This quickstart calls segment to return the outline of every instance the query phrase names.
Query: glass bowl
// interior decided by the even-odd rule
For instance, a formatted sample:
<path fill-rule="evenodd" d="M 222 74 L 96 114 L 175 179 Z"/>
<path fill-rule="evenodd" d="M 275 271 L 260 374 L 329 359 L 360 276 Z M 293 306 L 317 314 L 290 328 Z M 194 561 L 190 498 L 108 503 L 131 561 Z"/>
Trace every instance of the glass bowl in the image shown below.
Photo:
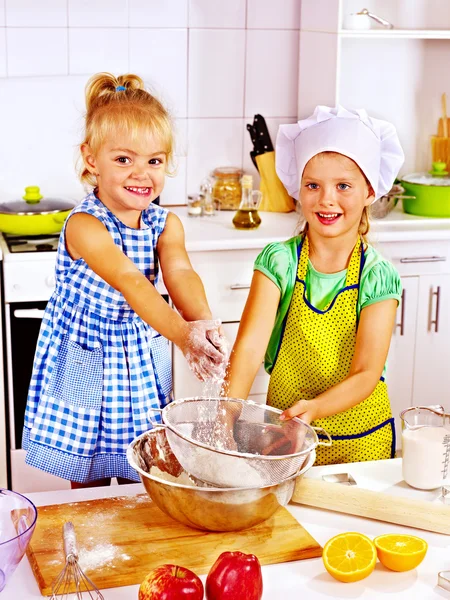
<path fill-rule="evenodd" d="M 26 550 L 35 528 L 37 517 L 37 510 L 34 504 L 24 496 L 20 494 L 6 489 L 0 488 L 0 592 L 2 591 L 21 560 Z"/>

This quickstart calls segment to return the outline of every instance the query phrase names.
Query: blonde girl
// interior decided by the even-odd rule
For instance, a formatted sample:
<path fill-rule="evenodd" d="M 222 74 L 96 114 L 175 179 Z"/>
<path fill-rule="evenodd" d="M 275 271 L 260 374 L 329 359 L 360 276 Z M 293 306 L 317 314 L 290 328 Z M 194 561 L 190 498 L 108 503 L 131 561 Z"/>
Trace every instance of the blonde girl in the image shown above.
<path fill-rule="evenodd" d="M 172 385 L 169 340 L 178 346 L 199 378 L 205 379 L 219 372 L 225 360 L 223 342 L 218 330 L 219 322 L 212 320 L 202 283 L 192 268 L 185 249 L 183 226 L 176 216 L 152 202 L 161 194 L 173 151 L 173 136 L 169 115 L 157 99 L 146 91 L 142 80 L 136 75 L 115 76 L 101 72 L 91 78 L 86 87 L 85 137 L 80 149 L 83 161 L 81 180 L 94 188 L 70 214 L 62 231 L 57 253 L 56 288 L 46 308 L 36 352 L 26 411 L 23 441 L 28 464 L 71 481 L 73 487 L 108 485 L 112 476 L 124 481 L 138 481 L 137 473 L 128 465 L 125 454 L 129 442 L 151 426 L 146 415 L 149 408 L 164 406 L 171 398 Z M 172 309 L 156 289 L 160 267 L 165 285 L 178 312 Z"/>
<path fill-rule="evenodd" d="M 390 189 L 403 161 L 403 153 L 393 125 L 369 117 L 366 112 L 319 106 L 310 118 L 291 125 L 281 126 L 277 140 L 277 172 L 289 193 L 299 200 L 306 224 L 302 234 L 282 243 L 273 243 L 265 248 L 256 260 L 253 281 L 232 355 L 228 379 L 228 396 L 246 398 L 259 365 L 265 353 L 265 366 L 270 376 L 267 403 L 284 411 L 282 417 L 287 420 L 295 416 L 325 429 L 332 437 L 332 447 L 318 447 L 317 464 L 352 462 L 393 457 L 395 452 L 395 429 L 384 377 L 386 360 L 397 307 L 401 294 L 399 273 L 363 238 L 368 230 L 367 212 L 369 205 Z"/>

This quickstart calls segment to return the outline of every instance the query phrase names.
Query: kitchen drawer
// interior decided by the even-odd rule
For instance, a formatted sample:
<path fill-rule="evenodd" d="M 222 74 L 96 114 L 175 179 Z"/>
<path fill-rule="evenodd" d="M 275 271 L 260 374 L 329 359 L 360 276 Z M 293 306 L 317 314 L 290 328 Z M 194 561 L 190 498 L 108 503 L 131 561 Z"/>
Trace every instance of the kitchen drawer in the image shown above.
<path fill-rule="evenodd" d="M 55 286 L 55 259 L 30 262 L 13 261 L 9 262 L 5 261 L 3 265 L 5 302 L 9 303 L 16 302 L 39 301 L 48 301 L 52 293 Z"/>
<path fill-rule="evenodd" d="M 376 247 L 386 259 L 390 260 L 398 270 L 401 276 L 430 275 L 444 273 L 450 273 L 450 242 L 445 240 L 437 240 L 435 241 L 401 242 L 378 243 Z"/>
<path fill-rule="evenodd" d="M 219 318 L 224 322 L 240 321 L 244 306 L 247 299 L 253 273 L 254 261 L 262 249 L 254 249 L 250 250 L 231 250 L 212 252 L 190 252 L 189 257 L 195 270 L 201 278 L 206 291 L 207 298 L 214 317 Z"/>
<path fill-rule="evenodd" d="M 195 396 L 211 394 L 211 384 L 199 381 L 191 371 L 186 360 L 180 350 L 173 344 L 173 379 L 174 395 L 176 399 Z M 262 363 L 258 370 L 248 398 L 260 403 L 264 403 L 266 398 L 269 380 L 269 376 L 265 371 Z M 235 339 L 238 331 L 239 323 L 223 323 L 224 332 L 230 344 L 230 351 Z"/>

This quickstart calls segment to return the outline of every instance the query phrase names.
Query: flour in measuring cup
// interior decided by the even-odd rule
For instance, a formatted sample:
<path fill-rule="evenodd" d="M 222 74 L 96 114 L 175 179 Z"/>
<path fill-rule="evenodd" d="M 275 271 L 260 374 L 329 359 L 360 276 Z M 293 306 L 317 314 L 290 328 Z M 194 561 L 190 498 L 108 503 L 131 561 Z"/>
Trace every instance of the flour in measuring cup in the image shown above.
<path fill-rule="evenodd" d="M 402 469 L 403 477 L 406 483 L 415 488 L 426 490 L 436 489 L 442 485 L 443 481 L 444 460 L 446 451 L 445 438 L 450 435 L 450 431 L 443 427 L 427 427 L 411 428 L 405 429 L 402 434 Z"/>

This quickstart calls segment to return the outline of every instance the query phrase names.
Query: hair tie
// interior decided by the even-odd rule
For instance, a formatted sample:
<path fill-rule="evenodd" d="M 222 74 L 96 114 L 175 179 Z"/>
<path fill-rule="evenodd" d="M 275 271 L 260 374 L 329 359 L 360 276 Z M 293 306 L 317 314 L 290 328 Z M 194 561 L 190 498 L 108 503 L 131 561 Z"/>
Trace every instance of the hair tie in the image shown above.
<path fill-rule="evenodd" d="M 116 87 L 116 92 L 122 91 L 126 91 L 126 87 L 125 87 L 121 85 L 120 85 Z"/>

